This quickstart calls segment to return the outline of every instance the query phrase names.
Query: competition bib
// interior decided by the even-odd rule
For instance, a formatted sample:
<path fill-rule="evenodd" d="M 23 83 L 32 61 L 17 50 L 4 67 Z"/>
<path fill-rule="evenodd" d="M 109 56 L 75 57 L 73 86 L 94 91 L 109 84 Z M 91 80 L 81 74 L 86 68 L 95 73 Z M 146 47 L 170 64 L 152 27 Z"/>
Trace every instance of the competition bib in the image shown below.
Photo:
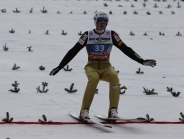
<path fill-rule="evenodd" d="M 109 61 L 111 49 L 112 49 L 112 41 L 111 32 L 110 30 L 106 30 L 103 34 L 99 36 L 100 35 L 95 34 L 93 30 L 89 31 L 88 32 L 88 39 L 86 47 L 87 53 L 88 51 L 88 60 L 91 61 Z"/>

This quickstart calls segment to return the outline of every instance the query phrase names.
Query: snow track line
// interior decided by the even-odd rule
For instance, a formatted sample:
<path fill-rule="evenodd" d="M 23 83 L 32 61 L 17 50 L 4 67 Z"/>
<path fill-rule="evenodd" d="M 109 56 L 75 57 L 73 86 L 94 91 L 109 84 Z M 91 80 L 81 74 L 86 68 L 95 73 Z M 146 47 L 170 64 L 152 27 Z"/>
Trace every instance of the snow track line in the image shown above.
<path fill-rule="evenodd" d="M 9 124 L 13 124 L 28 125 L 35 125 L 33 124 L 38 125 L 67 125 L 82 124 L 86 124 L 82 122 L 56 122 L 48 123 L 32 122 L 25 122 L 21 121 L 19 122 L 12 122 L 8 123 L 4 122 L 0 122 L 0 125 Z M 163 121 L 160 121 L 156 122 L 115 122 L 117 123 L 109 122 L 101 122 L 99 123 L 106 124 L 115 124 L 113 125 L 118 124 L 184 124 L 184 122 L 173 122 Z M 90 124 L 96 124 L 94 123 L 87 123 Z"/>

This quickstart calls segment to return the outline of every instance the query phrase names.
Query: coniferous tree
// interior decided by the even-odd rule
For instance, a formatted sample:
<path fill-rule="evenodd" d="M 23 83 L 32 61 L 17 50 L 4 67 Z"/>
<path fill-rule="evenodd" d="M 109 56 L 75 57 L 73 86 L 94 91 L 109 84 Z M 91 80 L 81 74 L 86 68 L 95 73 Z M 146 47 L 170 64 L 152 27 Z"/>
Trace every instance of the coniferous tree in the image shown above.
<path fill-rule="evenodd" d="M 42 82 L 42 90 L 41 90 L 39 85 L 37 89 L 36 87 L 37 93 L 46 93 L 50 90 L 49 89 L 45 89 L 48 85 L 48 83 L 46 82 Z"/>
<path fill-rule="evenodd" d="M 3 122 L 9 123 L 13 121 L 13 117 L 11 118 L 10 119 L 9 112 L 6 112 L 6 118 L 2 119 Z"/>
<path fill-rule="evenodd" d="M 65 88 L 65 92 L 66 91 L 70 93 L 78 92 L 77 91 L 77 90 L 72 88 L 74 87 L 74 83 L 72 83 L 69 89 Z"/>
<path fill-rule="evenodd" d="M 17 93 L 21 90 L 18 88 L 19 83 L 16 81 L 11 85 L 14 87 L 14 91 L 13 89 L 8 90 L 15 93 Z"/>

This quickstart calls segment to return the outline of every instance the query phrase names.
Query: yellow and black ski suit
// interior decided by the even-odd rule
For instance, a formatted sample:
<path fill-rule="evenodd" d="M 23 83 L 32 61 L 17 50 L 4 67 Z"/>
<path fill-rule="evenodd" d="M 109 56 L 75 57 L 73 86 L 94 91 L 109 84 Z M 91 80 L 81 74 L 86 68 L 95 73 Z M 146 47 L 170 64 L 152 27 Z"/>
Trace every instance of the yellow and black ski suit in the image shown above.
<path fill-rule="evenodd" d="M 117 33 L 111 30 L 104 29 L 106 30 L 103 33 L 99 34 L 93 29 L 94 30 L 87 31 L 80 37 L 79 41 L 75 44 L 73 48 L 70 49 L 61 62 L 58 67 L 61 69 L 69 63 L 76 55 L 80 50 L 86 46 L 86 48 L 88 55 L 88 62 L 84 69 L 88 80 L 82 103 L 81 110 L 85 109 L 89 110 L 95 93 L 96 92 L 96 88 L 100 80 L 106 81 L 109 82 L 109 98 L 110 102 L 109 106 L 109 110 L 114 107 L 114 108 L 118 109 L 118 107 L 120 92 L 119 81 L 117 73 L 113 68 L 109 60 L 110 56 L 111 49 L 113 45 L 117 47 L 119 49 L 125 54 L 132 59 L 136 61 L 141 64 L 143 64 L 144 60 L 135 52 L 129 47 L 124 44 Z"/>

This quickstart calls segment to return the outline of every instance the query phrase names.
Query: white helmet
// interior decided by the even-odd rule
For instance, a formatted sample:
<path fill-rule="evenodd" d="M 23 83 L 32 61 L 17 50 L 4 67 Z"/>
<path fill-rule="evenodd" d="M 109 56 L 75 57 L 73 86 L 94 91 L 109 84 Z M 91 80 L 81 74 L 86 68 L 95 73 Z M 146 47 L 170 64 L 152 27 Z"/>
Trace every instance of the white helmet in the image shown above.
<path fill-rule="evenodd" d="M 96 27 L 98 20 L 98 18 L 102 18 L 105 19 L 105 23 L 108 24 L 109 18 L 109 17 L 106 11 L 102 10 L 98 10 L 95 14 L 93 18 L 94 20 L 94 24 Z"/>

